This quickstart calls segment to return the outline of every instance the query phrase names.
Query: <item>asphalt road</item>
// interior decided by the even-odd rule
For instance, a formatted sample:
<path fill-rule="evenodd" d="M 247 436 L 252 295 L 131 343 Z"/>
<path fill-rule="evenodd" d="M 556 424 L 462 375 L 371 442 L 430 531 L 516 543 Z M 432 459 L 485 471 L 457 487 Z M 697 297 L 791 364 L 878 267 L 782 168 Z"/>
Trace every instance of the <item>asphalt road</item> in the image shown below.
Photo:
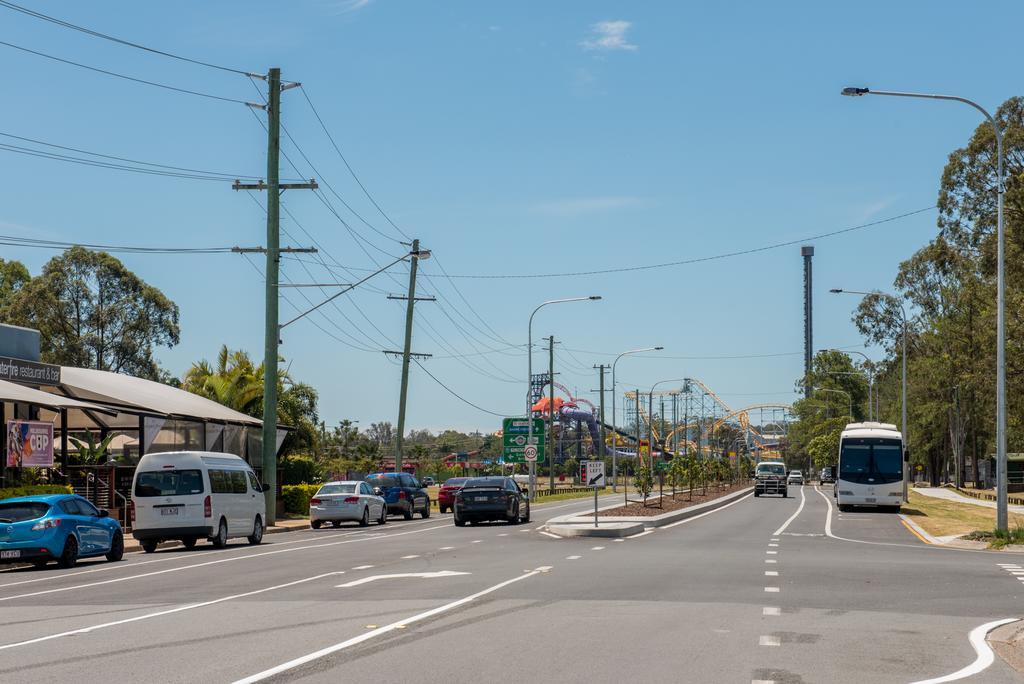
<path fill-rule="evenodd" d="M 132 554 L 119 564 L 88 560 L 72 570 L 15 570 L 0 573 L 0 682 L 196 682 L 272 681 L 473 682 L 913 682 L 943 677 L 971 665 L 977 658 L 968 633 L 983 624 L 1024 614 L 1024 586 L 1006 566 L 1020 556 L 940 549 L 923 544 L 892 514 L 830 512 L 827 499 L 808 486 L 793 499 L 748 497 L 710 514 L 621 541 L 551 538 L 540 529 L 545 519 L 593 506 L 586 500 L 535 506 L 531 524 L 453 527 L 450 515 L 406 522 L 395 518 L 382 527 L 311 530 L 269 535 L 263 545 Z M 1020 677 L 999 659 L 964 682 L 1017 682 Z"/>

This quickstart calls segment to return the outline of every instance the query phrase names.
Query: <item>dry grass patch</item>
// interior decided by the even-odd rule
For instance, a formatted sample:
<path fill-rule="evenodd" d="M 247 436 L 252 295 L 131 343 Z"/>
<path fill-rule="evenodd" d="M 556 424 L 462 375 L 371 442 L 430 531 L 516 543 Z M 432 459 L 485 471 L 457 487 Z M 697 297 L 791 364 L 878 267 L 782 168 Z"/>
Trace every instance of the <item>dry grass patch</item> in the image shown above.
<path fill-rule="evenodd" d="M 995 526 L 996 509 L 944 500 L 920 494 L 911 489 L 909 493 L 909 503 L 903 506 L 902 512 L 933 536 L 963 535 L 978 530 L 992 530 Z M 1009 527 L 1024 526 L 1024 515 L 1009 513 Z"/>

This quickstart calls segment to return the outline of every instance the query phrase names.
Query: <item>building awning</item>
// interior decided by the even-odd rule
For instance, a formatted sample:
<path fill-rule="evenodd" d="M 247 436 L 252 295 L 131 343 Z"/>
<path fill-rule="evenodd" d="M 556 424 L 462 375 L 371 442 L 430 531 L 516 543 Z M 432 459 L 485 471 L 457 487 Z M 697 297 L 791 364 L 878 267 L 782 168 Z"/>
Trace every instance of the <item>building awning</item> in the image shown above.
<path fill-rule="evenodd" d="M 131 413 L 146 413 L 173 418 L 254 426 L 263 425 L 261 420 L 229 408 L 200 396 L 165 384 L 131 376 L 98 370 L 63 366 L 61 370 L 61 391 L 84 402 L 96 402 Z"/>
<path fill-rule="evenodd" d="M 91 403 L 59 395 L 41 391 L 22 385 L 6 381 L 0 379 L 0 401 L 4 402 L 29 404 L 42 407 L 55 412 L 65 409 L 74 409 L 91 411 L 114 415 L 116 411 Z"/>

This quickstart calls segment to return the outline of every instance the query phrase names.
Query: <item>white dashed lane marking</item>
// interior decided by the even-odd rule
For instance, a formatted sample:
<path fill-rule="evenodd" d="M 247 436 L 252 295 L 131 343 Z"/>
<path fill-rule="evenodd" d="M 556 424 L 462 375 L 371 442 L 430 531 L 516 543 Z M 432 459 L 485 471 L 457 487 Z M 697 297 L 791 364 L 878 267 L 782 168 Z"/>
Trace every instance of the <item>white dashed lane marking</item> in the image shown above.
<path fill-rule="evenodd" d="M 769 543 L 768 546 L 771 547 L 777 547 L 780 545 L 777 543 Z"/>
<path fill-rule="evenodd" d="M 374 567 L 373 565 L 359 565 L 361 566 L 356 566 L 351 569 L 353 570 L 361 570 L 370 569 Z"/>
<path fill-rule="evenodd" d="M 414 559 L 419 557 L 419 555 L 414 555 L 407 555 L 400 558 L 404 559 Z"/>
<path fill-rule="evenodd" d="M 781 609 L 778 607 L 763 607 L 763 616 L 781 616 Z"/>
<path fill-rule="evenodd" d="M 766 554 L 773 555 L 777 555 L 778 553 L 778 551 L 774 550 L 770 550 L 766 551 Z"/>
<path fill-rule="evenodd" d="M 781 642 L 780 638 L 775 636 L 769 635 L 761 635 L 759 641 L 759 646 L 780 646 Z"/>
<path fill-rule="evenodd" d="M 765 562 L 767 564 L 777 564 L 778 561 L 775 559 L 765 559 L 764 563 Z"/>
<path fill-rule="evenodd" d="M 566 560 L 576 560 L 581 558 L 581 556 L 577 555 L 572 555 L 567 557 L 566 556 Z"/>
<path fill-rule="evenodd" d="M 600 546 L 595 546 L 597 547 L 592 547 L 591 551 L 592 550 L 595 551 L 599 551 L 604 549 L 606 547 Z"/>
<path fill-rule="evenodd" d="M 764 589 L 765 592 L 772 593 L 777 593 L 781 592 L 779 587 L 771 586 L 766 586 Z"/>
<path fill-rule="evenodd" d="M 763 572 L 765 576 L 775 577 L 779 575 L 779 572 L 774 570 L 767 570 Z"/>

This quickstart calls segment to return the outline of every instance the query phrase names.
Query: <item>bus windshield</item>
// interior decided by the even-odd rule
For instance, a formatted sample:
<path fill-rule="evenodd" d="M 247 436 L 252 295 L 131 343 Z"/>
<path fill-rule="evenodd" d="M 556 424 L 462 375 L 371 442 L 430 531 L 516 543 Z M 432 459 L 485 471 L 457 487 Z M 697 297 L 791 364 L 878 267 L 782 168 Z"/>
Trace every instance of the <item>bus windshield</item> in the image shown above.
<path fill-rule="evenodd" d="M 881 438 L 847 438 L 842 441 L 840 454 L 839 479 L 860 484 L 878 484 L 902 481 L 902 444 L 900 440 Z"/>

